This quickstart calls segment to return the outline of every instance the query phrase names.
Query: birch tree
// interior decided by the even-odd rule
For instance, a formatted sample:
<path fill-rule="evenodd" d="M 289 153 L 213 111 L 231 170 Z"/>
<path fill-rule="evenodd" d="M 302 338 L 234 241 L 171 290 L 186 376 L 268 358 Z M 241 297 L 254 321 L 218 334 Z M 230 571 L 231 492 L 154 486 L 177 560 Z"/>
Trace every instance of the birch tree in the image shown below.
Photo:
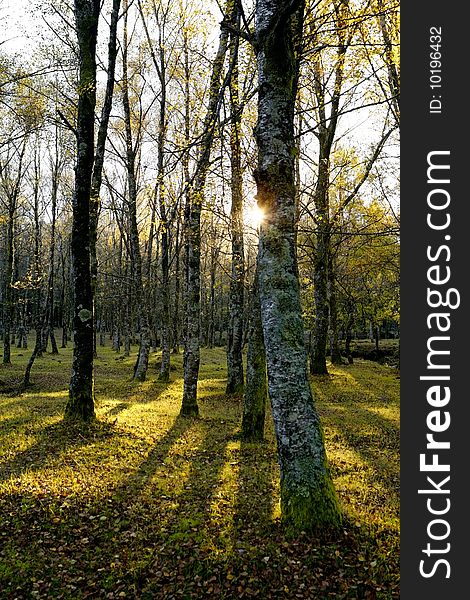
<path fill-rule="evenodd" d="M 281 509 L 283 519 L 294 529 L 335 527 L 340 523 L 340 511 L 328 467 L 320 420 L 315 407 L 307 375 L 307 360 L 301 311 L 295 242 L 295 171 L 294 110 L 297 90 L 304 6 L 302 0 L 258 0 L 256 7 L 256 53 L 259 79 L 258 118 L 256 137 L 258 148 L 258 167 L 255 174 L 258 203 L 265 213 L 265 219 L 261 227 L 258 264 L 260 304 L 266 354 L 269 393 L 275 427 L 281 476 Z"/>

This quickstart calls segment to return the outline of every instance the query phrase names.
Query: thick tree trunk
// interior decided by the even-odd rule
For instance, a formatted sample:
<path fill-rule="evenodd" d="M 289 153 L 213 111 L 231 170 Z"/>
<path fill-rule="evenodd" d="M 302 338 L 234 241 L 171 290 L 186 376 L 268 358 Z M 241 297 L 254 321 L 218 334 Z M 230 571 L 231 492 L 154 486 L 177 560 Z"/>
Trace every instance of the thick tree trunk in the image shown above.
<path fill-rule="evenodd" d="M 265 223 L 261 226 L 259 256 L 259 290 L 268 375 L 268 387 L 275 427 L 281 475 L 281 508 L 283 519 L 295 530 L 331 527 L 340 524 L 340 512 L 328 468 L 320 420 L 315 408 L 307 374 L 307 364 L 297 271 L 295 240 L 295 220 L 294 109 L 296 96 L 303 8 L 302 1 L 286 3 L 281 0 L 258 0 L 256 8 L 257 59 L 259 74 L 258 120 L 256 135 L 258 147 L 258 167 L 256 174 L 258 203 L 265 213 Z"/>
<path fill-rule="evenodd" d="M 266 366 L 266 361 L 258 286 L 258 274 L 256 274 L 253 286 L 251 315 L 249 328 L 246 379 L 243 408 L 242 427 L 242 437 L 246 440 L 263 440 L 264 431 L 266 404 L 268 393 Z"/>
<path fill-rule="evenodd" d="M 242 352 L 243 346 L 243 315 L 245 270 L 244 261 L 242 173 L 241 160 L 241 117 L 239 97 L 238 64 L 238 41 L 237 37 L 232 37 L 230 52 L 233 69 L 230 84 L 231 129 L 230 138 L 231 152 L 230 156 L 231 164 L 231 232 L 232 254 L 229 307 L 229 317 L 227 359 L 227 383 L 226 394 L 237 394 L 242 392 L 244 383 Z M 238 10 L 234 26 L 239 27 L 240 19 Z"/>
<path fill-rule="evenodd" d="M 75 0 L 75 17 L 79 51 L 79 88 L 77 126 L 77 159 L 75 171 L 75 188 L 73 198 L 73 216 L 71 245 L 72 255 L 72 275 L 74 294 L 74 310 L 73 325 L 74 345 L 72 369 L 69 391 L 69 397 L 65 412 L 66 417 L 88 420 L 94 417 L 93 346 L 93 298 L 91 285 L 89 237 L 90 233 L 90 210 L 91 180 L 94 157 L 94 113 L 96 101 L 96 45 L 100 4 L 99 0 Z"/>

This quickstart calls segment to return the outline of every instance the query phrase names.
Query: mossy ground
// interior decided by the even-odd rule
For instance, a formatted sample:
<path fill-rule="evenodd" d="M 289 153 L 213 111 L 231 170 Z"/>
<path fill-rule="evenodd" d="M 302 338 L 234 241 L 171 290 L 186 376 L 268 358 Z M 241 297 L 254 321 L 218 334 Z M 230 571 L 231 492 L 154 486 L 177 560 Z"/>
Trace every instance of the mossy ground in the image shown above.
<path fill-rule="evenodd" d="M 330 598 L 399 598 L 399 383 L 395 369 L 359 359 L 353 366 L 330 367 L 331 376 L 313 378 L 312 384 L 322 420 L 332 476 L 346 517 L 341 531 L 321 540 L 303 532 L 297 538 L 285 534 L 279 520 L 279 477 L 271 419 L 267 419 L 265 442 L 248 444 L 240 441 L 241 397 L 224 395 L 226 385 L 225 350 L 202 350 L 200 391 L 200 419 L 179 418 L 182 391 L 182 356 L 173 356 L 170 383 L 158 382 L 158 355 L 152 354 L 148 379 L 143 383 L 131 382 L 136 347 L 128 359 L 100 347 L 95 373 L 97 423 L 86 427 L 63 423 L 72 349 L 61 349 L 59 356 L 46 355 L 34 363 L 31 387 L 21 397 L 10 394 L 20 380 L 31 351 L 12 349 L 12 366 L 0 367 L 0 474 L 0 598 L 157 598 L 287 598 L 323 599 Z"/>

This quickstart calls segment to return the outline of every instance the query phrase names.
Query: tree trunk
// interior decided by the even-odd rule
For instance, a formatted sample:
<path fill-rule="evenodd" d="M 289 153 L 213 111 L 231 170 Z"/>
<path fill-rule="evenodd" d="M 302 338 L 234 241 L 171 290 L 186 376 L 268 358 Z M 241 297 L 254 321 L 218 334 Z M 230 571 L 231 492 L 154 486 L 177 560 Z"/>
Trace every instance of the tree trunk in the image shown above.
<path fill-rule="evenodd" d="M 161 257 L 162 279 L 161 283 L 162 305 L 162 347 L 161 364 L 159 376 L 159 381 L 168 382 L 170 377 L 170 330 L 171 326 L 170 319 L 170 284 L 169 261 L 169 249 L 170 241 L 169 230 L 170 224 L 168 218 L 168 210 L 164 184 L 164 148 L 166 129 L 166 73 L 163 49 L 163 43 L 160 38 L 160 77 L 161 85 L 160 114 L 158 140 L 158 194 L 160 207 L 161 231 Z"/>
<path fill-rule="evenodd" d="M 66 417 L 87 420 L 94 418 L 93 345 L 93 299 L 91 283 L 89 238 L 90 234 L 90 210 L 91 180 L 94 157 L 94 113 L 96 102 L 96 47 L 100 4 L 99 0 L 75 0 L 75 17 L 79 51 L 79 87 L 77 125 L 77 159 L 75 171 L 75 188 L 73 198 L 73 216 L 71 245 L 72 255 L 72 275 L 74 294 L 74 309 L 73 326 L 74 344 L 72 370 L 69 391 L 69 397 L 65 412 Z"/>
<path fill-rule="evenodd" d="M 318 375 L 328 374 L 326 363 L 326 352 L 328 333 L 329 314 L 328 291 L 328 261 L 330 242 L 329 219 L 329 202 L 328 197 L 329 189 L 329 150 L 322 143 L 318 167 L 318 176 L 314 199 L 316 212 L 316 243 L 314 261 L 314 290 L 315 312 L 314 333 L 310 361 L 310 373 Z"/>
<path fill-rule="evenodd" d="M 249 328 L 246 379 L 243 407 L 242 428 L 242 437 L 246 440 L 263 440 L 267 397 L 268 393 L 266 366 L 266 359 L 263 334 L 258 286 L 258 274 L 256 273 L 253 286 L 252 301 L 252 308 Z"/>
<path fill-rule="evenodd" d="M 302 20 L 304 6 L 301 1 L 286 3 L 281 0 L 258 0 L 256 7 L 257 62 L 259 74 L 258 123 L 255 131 L 258 148 L 258 167 L 255 173 L 258 203 L 265 213 L 265 221 L 261 227 L 259 255 L 259 290 L 268 375 L 268 387 L 275 427 L 281 475 L 281 505 L 282 517 L 293 530 L 311 529 L 338 526 L 340 522 L 340 513 L 328 466 L 319 416 L 315 408 L 307 374 L 307 364 L 296 261 L 295 234 L 295 216 L 294 111 L 297 88 Z"/>
<path fill-rule="evenodd" d="M 46 350 L 48 337 L 51 341 L 51 353 L 55 355 L 59 354 L 54 333 L 54 278 L 55 248 L 56 212 L 57 214 L 57 196 L 59 180 L 59 159 L 58 154 L 59 150 L 58 139 L 58 133 L 56 128 L 55 147 L 55 162 L 52 168 L 52 183 L 51 206 L 52 213 L 51 228 L 51 235 L 49 259 L 49 271 L 46 304 L 45 350 Z"/>
<path fill-rule="evenodd" d="M 244 261 L 242 173 L 241 160 L 241 115 L 239 98 L 238 63 L 238 38 L 232 36 L 230 49 L 231 61 L 233 68 L 229 89 L 230 93 L 231 130 L 230 134 L 231 186 L 231 232 L 232 254 L 229 307 L 228 343 L 227 348 L 227 394 L 237 394 L 243 392 L 244 379 L 242 353 L 243 345 L 243 315 L 245 270 Z M 239 28 L 240 20 L 240 15 L 238 9 L 234 26 Z"/>
<path fill-rule="evenodd" d="M 339 365 L 343 364 L 339 340 L 338 319 L 337 296 L 336 292 L 335 271 L 335 262 L 331 252 L 330 253 L 328 268 L 328 288 L 329 298 L 330 320 L 330 339 L 331 361 L 333 365 Z"/>
<path fill-rule="evenodd" d="M 144 299 L 144 292 L 142 274 L 142 262 L 137 220 L 136 153 L 136 149 L 133 142 L 128 85 L 127 60 L 128 43 L 127 34 L 127 0 L 123 4 L 125 12 L 123 42 L 123 70 L 122 95 L 124 110 L 126 137 L 126 161 L 128 188 L 129 226 L 129 236 L 133 279 L 134 283 L 134 299 L 139 329 L 140 341 L 138 357 L 135 365 L 133 377 L 135 381 L 145 381 L 148 367 L 150 348 L 150 331 L 147 312 Z"/>
<path fill-rule="evenodd" d="M 211 150 L 220 105 L 223 67 L 228 43 L 228 32 L 222 28 L 219 39 L 219 45 L 212 69 L 209 91 L 209 102 L 203 126 L 203 132 L 199 148 L 195 174 L 192 182 L 193 186 L 190 192 L 190 201 L 185 228 L 187 248 L 186 263 L 186 319 L 184 369 L 184 386 L 181 415 L 193 416 L 198 415 L 197 392 L 197 387 L 200 359 L 200 287 L 201 229 L 200 224 L 206 178 L 210 162 Z"/>
<path fill-rule="evenodd" d="M 174 308 L 172 323 L 172 354 L 179 354 L 179 337 L 180 333 L 179 328 L 179 312 L 180 290 L 180 217 L 178 213 L 175 240 L 175 293 L 173 307 Z"/>
<path fill-rule="evenodd" d="M 349 316 L 346 327 L 345 353 L 349 364 L 353 364 L 353 358 L 351 349 L 352 333 L 352 329 L 354 321 L 352 316 Z"/>
<path fill-rule="evenodd" d="M 25 136 L 19 155 L 17 173 L 11 189 L 8 185 L 4 187 L 8 190 L 6 194 L 8 203 L 8 216 L 6 230 L 6 244 L 5 271 L 4 282 L 5 280 L 3 307 L 3 346 L 4 350 L 3 357 L 3 364 L 11 364 L 11 329 L 14 309 L 13 302 L 13 294 L 14 238 L 14 231 L 17 207 L 23 173 L 23 161 L 26 149 L 27 136 Z M 35 186 L 35 198 L 37 198 L 37 186 Z"/>
<path fill-rule="evenodd" d="M 90 250 L 91 272 L 91 284 L 93 297 L 94 331 L 93 345 L 95 358 L 97 356 L 96 339 L 96 300 L 98 273 L 97 250 L 96 251 L 98 223 L 100 208 L 100 193 L 109 120 L 111 112 L 115 80 L 115 69 L 117 53 L 117 25 L 121 0 L 113 0 L 108 47 L 107 83 L 98 132 L 91 186 L 90 219 Z"/>
<path fill-rule="evenodd" d="M 14 224 L 16 209 L 16 200 L 15 207 L 12 211 L 10 207 L 7 224 L 6 247 L 5 278 L 3 318 L 3 364 L 11 364 L 11 325 L 13 313 L 13 304 L 12 300 L 13 294 L 13 271 L 14 249 L 13 239 L 14 237 Z"/>

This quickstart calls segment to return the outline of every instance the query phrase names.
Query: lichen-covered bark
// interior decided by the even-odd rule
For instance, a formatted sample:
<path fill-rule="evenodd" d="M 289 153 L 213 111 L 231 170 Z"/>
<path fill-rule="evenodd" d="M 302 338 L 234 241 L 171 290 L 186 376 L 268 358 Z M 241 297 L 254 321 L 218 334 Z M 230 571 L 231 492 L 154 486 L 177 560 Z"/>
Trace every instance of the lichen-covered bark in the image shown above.
<path fill-rule="evenodd" d="M 243 407 L 242 428 L 242 437 L 246 440 L 263 440 L 264 432 L 265 416 L 268 391 L 267 382 L 266 361 L 258 286 L 258 274 L 256 273 L 253 286 L 252 303 L 248 339 L 248 345 L 246 379 Z"/>
<path fill-rule="evenodd" d="M 74 346 L 71 379 L 69 389 L 69 397 L 65 411 L 66 417 L 88 420 L 94 417 L 93 361 L 93 301 L 91 285 L 89 236 L 90 230 L 90 205 L 91 179 L 94 157 L 94 114 L 96 102 L 96 47 L 100 4 L 99 0 L 75 0 L 75 19 L 79 53 L 79 76 L 77 130 L 77 155 L 75 173 L 75 186 L 72 203 L 73 211 L 72 233 L 71 237 L 72 275 L 74 294 L 74 314 L 73 318 Z"/>
<path fill-rule="evenodd" d="M 231 181 L 231 233 L 232 255 L 229 306 L 229 317 L 227 359 L 227 384 L 226 393 L 231 394 L 242 393 L 244 380 L 242 353 L 243 345 L 243 316 L 245 268 L 244 263 L 243 212 L 241 150 L 240 133 L 241 117 L 239 97 L 238 62 L 238 38 L 232 36 L 230 47 L 231 62 L 233 66 L 229 89 L 230 93 L 231 123 L 230 141 Z M 239 11 L 237 10 L 234 26 L 239 27 L 240 19 Z"/>
<path fill-rule="evenodd" d="M 300 37 L 302 26 L 303 4 L 301 0 L 288 3 L 281 0 L 258 0 L 256 7 L 257 60 L 259 75 L 258 121 L 256 132 L 258 148 L 258 166 L 256 177 L 259 204 L 265 212 L 265 221 L 261 228 L 258 262 L 260 303 L 266 355 L 269 393 L 275 427 L 281 476 L 281 507 L 283 519 L 294 529 L 309 529 L 336 526 L 340 523 L 340 512 L 328 468 L 320 420 L 315 408 L 307 374 L 307 366 L 296 259 L 295 236 L 295 219 L 294 110 L 297 88 Z"/>

